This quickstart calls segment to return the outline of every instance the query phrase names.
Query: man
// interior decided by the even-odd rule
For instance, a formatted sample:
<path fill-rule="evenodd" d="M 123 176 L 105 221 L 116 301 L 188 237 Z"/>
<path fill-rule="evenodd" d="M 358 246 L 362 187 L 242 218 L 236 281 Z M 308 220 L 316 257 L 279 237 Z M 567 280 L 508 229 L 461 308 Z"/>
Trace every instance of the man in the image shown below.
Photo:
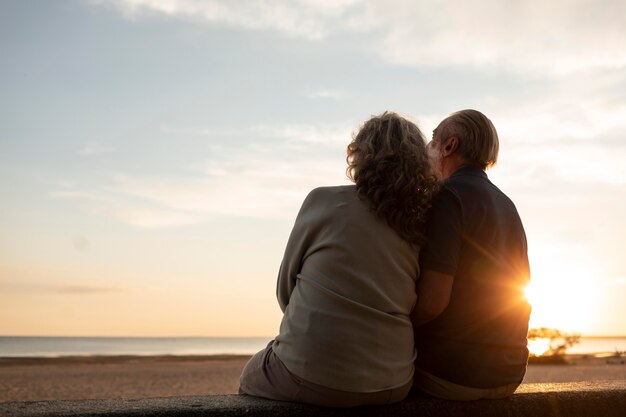
<path fill-rule="evenodd" d="M 435 171 L 443 182 L 440 193 L 434 200 L 426 226 L 427 242 L 421 253 L 421 275 L 417 285 L 418 300 L 412 314 L 417 352 L 414 388 L 437 397 L 454 400 L 472 400 L 484 398 L 501 398 L 511 395 L 522 381 L 528 360 L 527 336 L 530 307 L 523 294 L 530 277 L 525 233 L 518 212 L 510 199 L 489 181 L 485 170 L 496 163 L 499 146 L 497 133 L 489 118 L 475 110 L 462 110 L 445 119 L 434 131 L 428 150 Z"/>

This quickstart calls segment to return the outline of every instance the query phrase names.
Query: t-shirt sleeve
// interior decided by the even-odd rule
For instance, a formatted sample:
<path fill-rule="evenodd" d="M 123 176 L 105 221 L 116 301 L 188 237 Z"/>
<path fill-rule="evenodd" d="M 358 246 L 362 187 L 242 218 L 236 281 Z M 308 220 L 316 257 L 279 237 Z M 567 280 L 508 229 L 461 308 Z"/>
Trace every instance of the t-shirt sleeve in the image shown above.
<path fill-rule="evenodd" d="M 455 276 L 459 262 L 462 240 L 461 236 L 462 226 L 462 213 L 460 201 L 453 191 L 444 186 L 433 201 L 425 227 L 426 243 L 420 254 L 420 267 L 422 271 L 427 269 Z"/>

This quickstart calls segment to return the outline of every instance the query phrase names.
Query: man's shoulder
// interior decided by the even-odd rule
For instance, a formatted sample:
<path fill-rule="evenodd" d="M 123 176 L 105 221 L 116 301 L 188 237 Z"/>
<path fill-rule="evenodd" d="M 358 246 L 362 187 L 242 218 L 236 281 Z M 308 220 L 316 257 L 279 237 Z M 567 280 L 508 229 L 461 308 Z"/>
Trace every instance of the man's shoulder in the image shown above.
<path fill-rule="evenodd" d="M 512 199 L 486 177 L 479 177 L 461 176 L 452 178 L 442 184 L 442 190 L 445 190 L 456 202 L 460 206 L 462 211 L 472 211 L 476 210 L 485 211 L 491 215 L 505 216 L 510 219 L 519 219 L 519 214 L 516 206 Z"/>
<path fill-rule="evenodd" d="M 451 176 L 442 183 L 442 189 L 447 190 L 459 198 L 463 199 L 466 198 L 474 199 L 482 194 L 483 195 L 489 194 L 498 196 L 505 201 L 511 201 L 509 197 L 485 175 L 485 176 L 460 175 L 458 176 Z"/>

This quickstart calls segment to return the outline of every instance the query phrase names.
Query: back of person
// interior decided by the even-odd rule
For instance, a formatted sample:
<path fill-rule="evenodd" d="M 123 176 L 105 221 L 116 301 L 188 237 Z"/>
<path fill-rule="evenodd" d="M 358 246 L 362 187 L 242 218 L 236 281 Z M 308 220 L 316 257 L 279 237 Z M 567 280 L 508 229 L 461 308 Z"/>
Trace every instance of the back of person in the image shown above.
<path fill-rule="evenodd" d="M 440 186 L 430 167 L 425 140 L 417 126 L 399 115 L 385 112 L 368 120 L 347 147 L 347 175 L 356 185 L 315 188 L 306 198 L 295 221 L 278 274 L 277 299 L 283 314 L 279 334 L 264 350 L 255 354 L 244 368 L 240 380 L 240 392 L 265 398 L 339 407 L 393 403 L 406 398 L 412 386 L 415 352 L 410 314 L 416 300 L 415 282 L 419 273 L 418 250 L 424 240 L 422 230 L 432 198 Z"/>
<path fill-rule="evenodd" d="M 306 236 L 313 244 L 307 245 L 301 257 L 302 261 L 296 284 L 285 310 L 279 333 L 273 347 L 274 351 L 289 370 L 313 383 L 344 391 L 371 392 L 399 387 L 412 381 L 414 355 L 413 332 L 409 315 L 415 302 L 415 281 L 418 275 L 418 249 L 405 241 L 381 219 L 377 218 L 365 203 L 358 198 L 355 186 L 319 187 L 312 191 L 303 205 L 306 216 L 299 217 L 296 226 L 299 236 Z M 287 258 L 302 247 L 296 244 L 288 246 Z M 284 268 L 280 271 L 285 280 L 291 275 Z M 279 280 L 279 295 L 282 286 L 288 283 Z"/>
<path fill-rule="evenodd" d="M 469 387 L 490 388 L 520 382 L 524 376 L 528 354 L 526 343 L 530 308 L 524 297 L 524 288 L 528 283 L 529 271 L 525 233 L 520 218 L 514 205 L 509 198 L 487 179 L 487 175 L 481 169 L 466 167 L 460 169 L 444 182 L 443 189 L 434 204 L 433 210 L 440 210 L 438 214 L 455 223 L 460 230 L 462 244 L 449 305 L 440 316 L 416 329 L 418 357 L 417 362 L 419 368 L 453 383 Z M 460 216 L 441 211 L 452 204 L 460 206 Z M 425 248 L 423 264 L 429 264 L 429 251 Z M 439 237 L 434 234 L 428 237 L 436 241 Z"/>
<path fill-rule="evenodd" d="M 530 307 L 524 295 L 530 276 L 525 231 L 513 202 L 489 180 L 485 170 L 496 163 L 499 149 L 498 135 L 491 121 L 482 113 L 469 109 L 454 113 L 439 124 L 428 147 L 433 168 L 443 183 L 441 191 L 433 201 L 425 227 L 427 242 L 420 255 L 421 275 L 417 283 L 418 300 L 411 316 L 414 325 L 417 351 L 415 387 L 434 396 L 455 400 L 473 400 L 485 398 L 502 398 L 512 394 L 523 380 L 528 357 L 527 336 Z"/>

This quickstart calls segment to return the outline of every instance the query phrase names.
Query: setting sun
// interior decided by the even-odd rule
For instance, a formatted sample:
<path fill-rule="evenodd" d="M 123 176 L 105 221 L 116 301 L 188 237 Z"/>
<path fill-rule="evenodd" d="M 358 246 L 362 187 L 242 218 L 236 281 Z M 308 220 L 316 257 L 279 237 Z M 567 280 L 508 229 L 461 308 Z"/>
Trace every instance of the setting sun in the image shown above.
<path fill-rule="evenodd" d="M 597 289 L 593 282 L 593 273 L 590 267 L 582 264 L 562 264 L 557 261 L 553 262 L 548 262 L 541 258 L 537 258 L 532 266 L 533 268 L 532 279 L 525 293 L 532 307 L 530 323 L 530 328 L 545 327 L 555 328 L 565 331 L 585 332 L 591 329 L 594 319 L 594 313 L 597 300 Z M 537 338 L 533 347 L 536 351 L 547 350 L 545 341 Z"/>
<path fill-rule="evenodd" d="M 547 352 L 550 348 L 550 338 L 537 338 L 535 339 L 528 339 L 528 349 L 531 355 L 540 356 Z"/>

